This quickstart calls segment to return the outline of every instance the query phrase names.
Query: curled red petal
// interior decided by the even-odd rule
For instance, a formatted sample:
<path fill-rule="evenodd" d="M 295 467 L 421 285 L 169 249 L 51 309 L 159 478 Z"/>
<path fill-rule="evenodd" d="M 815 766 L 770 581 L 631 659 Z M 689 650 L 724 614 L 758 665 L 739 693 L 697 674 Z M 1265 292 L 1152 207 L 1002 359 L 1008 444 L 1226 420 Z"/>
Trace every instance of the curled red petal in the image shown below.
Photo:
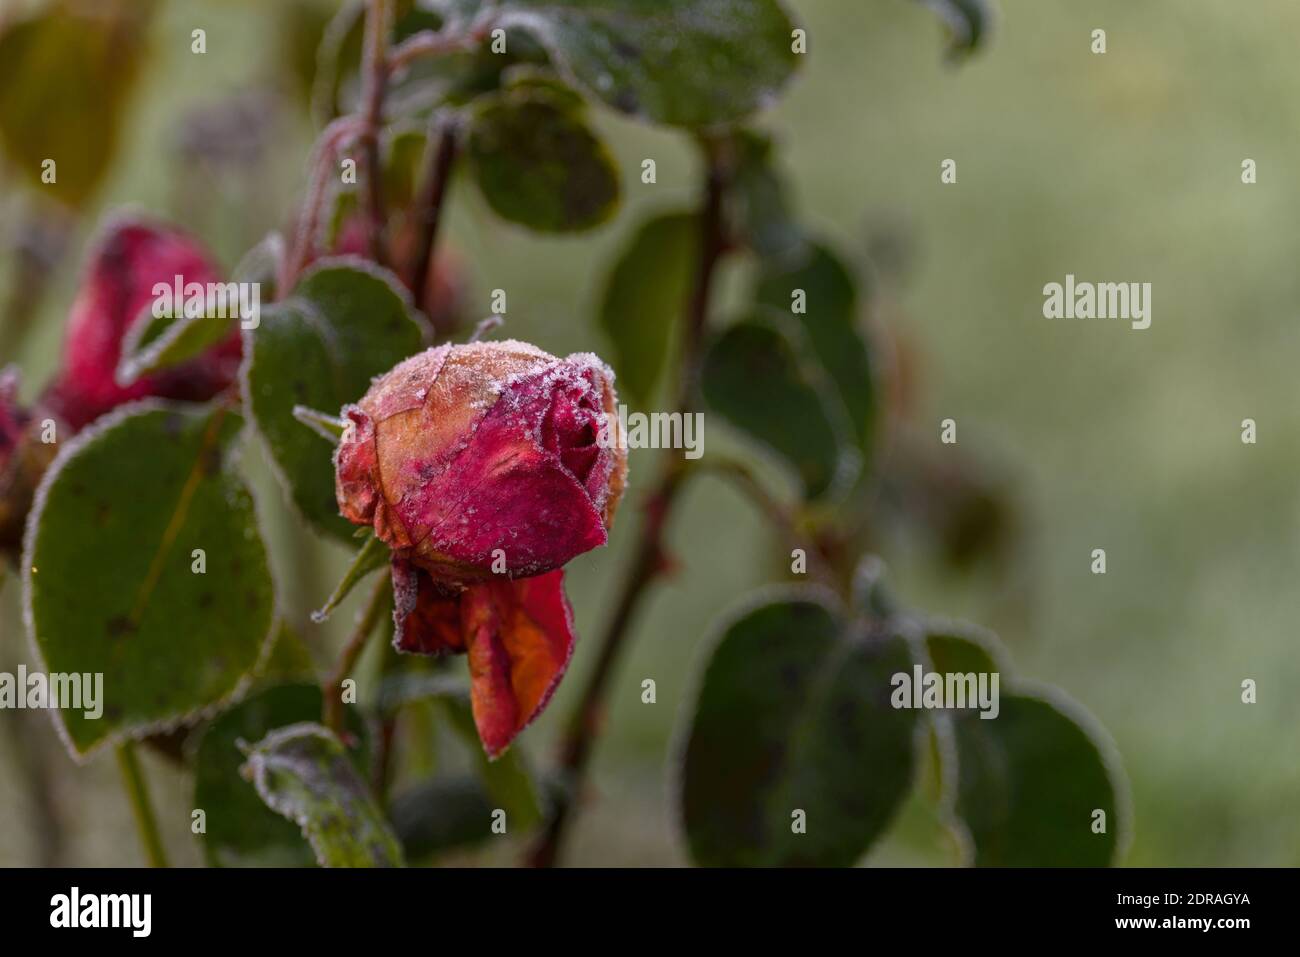
<path fill-rule="evenodd" d="M 463 652 L 465 647 L 462 629 L 460 595 L 447 590 L 433 581 L 429 575 L 403 559 L 394 557 L 391 567 L 394 597 L 395 647 L 401 652 L 430 655 L 440 655 Z"/>
<path fill-rule="evenodd" d="M 472 708 L 479 735 L 488 756 L 495 758 L 505 750 L 524 727 L 543 710 L 567 668 L 575 641 L 572 613 L 563 589 L 563 570 L 531 578 L 492 581 L 468 587 L 461 597 L 461 620 L 469 655 Z"/>
<path fill-rule="evenodd" d="M 373 419 L 357 406 L 348 406 L 343 411 L 345 430 L 335 454 L 336 497 L 342 515 L 353 523 L 363 525 L 373 523 L 378 497 L 375 477 L 377 461 Z"/>

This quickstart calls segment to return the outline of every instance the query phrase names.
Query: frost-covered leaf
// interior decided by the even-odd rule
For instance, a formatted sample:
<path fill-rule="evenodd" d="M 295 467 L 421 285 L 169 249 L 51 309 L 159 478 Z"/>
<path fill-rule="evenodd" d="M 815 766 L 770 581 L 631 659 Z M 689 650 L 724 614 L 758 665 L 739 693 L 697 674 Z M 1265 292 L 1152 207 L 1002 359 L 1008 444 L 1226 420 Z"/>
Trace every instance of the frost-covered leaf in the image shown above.
<path fill-rule="evenodd" d="M 700 864 L 728 866 L 848 866 L 858 859 L 886 827 L 913 782 L 917 712 L 891 707 L 891 676 L 911 670 L 911 655 L 905 639 L 849 618 L 821 592 L 805 589 L 768 597 L 721 624 L 721 635 L 706 665 L 681 764 L 680 811 L 692 857 Z"/>
<path fill-rule="evenodd" d="M 655 122 L 676 126 L 701 127 L 733 122 L 773 103 L 800 61 L 792 46 L 794 25 L 777 0 L 501 0 L 498 21 L 511 33 L 516 27 L 533 35 L 546 49 L 558 67 L 614 109 Z"/>
<path fill-rule="evenodd" d="M 574 232 L 593 228 L 612 217 L 620 199 L 619 171 L 608 149 L 587 124 L 582 110 L 570 101 L 539 86 L 517 86 L 479 100 L 472 113 L 466 153 L 473 177 L 492 209 L 503 218 L 542 232 Z"/>
<path fill-rule="evenodd" d="M 692 214 L 676 213 L 658 216 L 642 224 L 612 267 L 607 279 L 597 322 L 613 344 L 614 364 L 620 389 L 643 407 L 650 403 L 668 356 L 674 326 L 682 320 L 695 276 L 699 240 L 698 217 Z"/>
<path fill-rule="evenodd" d="M 996 719 L 982 719 L 978 711 L 958 712 L 952 718 L 957 784 L 946 783 L 954 815 L 965 835 L 971 862 L 977 866 L 1108 866 L 1116 863 L 1129 827 L 1126 784 L 1117 754 L 1095 719 L 1057 689 L 1008 691 L 1004 683 Z"/>
<path fill-rule="evenodd" d="M 860 449 L 867 452 L 873 439 L 879 404 L 877 379 L 865 334 L 859 326 L 857 285 L 852 272 L 825 243 L 811 243 L 806 246 L 802 255 L 791 259 L 770 259 L 760 264 L 760 276 L 755 296 L 759 302 L 792 317 L 805 332 L 805 339 L 817 361 L 833 382 L 844 410 L 852 426 Z"/>
<path fill-rule="evenodd" d="M 177 366 L 201 355 L 211 348 L 231 338 L 234 319 L 228 318 L 230 311 L 219 302 L 211 301 L 202 315 L 150 317 L 149 321 L 132 324 L 123 338 L 122 351 L 115 374 L 117 384 L 125 388 L 140 378 Z"/>
<path fill-rule="evenodd" d="M 369 532 L 361 548 L 356 554 L 343 577 L 325 604 L 311 615 L 312 620 L 318 623 L 326 620 L 351 592 L 356 585 L 373 572 L 388 565 L 391 560 L 391 552 L 388 546 Z"/>
<path fill-rule="evenodd" d="M 782 324 L 767 315 L 757 314 L 722 330 L 708 345 L 703 365 L 702 392 L 709 406 L 739 430 L 773 450 L 797 471 L 807 497 L 816 498 L 847 482 L 856 468 L 857 458 L 823 372 L 804 356 L 803 351 Z"/>
<path fill-rule="evenodd" d="M 1126 780 L 1115 747 L 1094 717 L 1058 689 L 1015 679 L 1006 650 L 992 632 L 959 623 L 927 622 L 925 642 L 931 669 L 949 683 L 952 675 L 982 677 L 991 690 L 993 674 L 999 676 L 994 708 L 934 711 L 940 785 L 944 805 L 970 863 L 980 866 L 1106 866 L 1116 863 L 1130 826 Z"/>
<path fill-rule="evenodd" d="M 204 811 L 205 832 L 202 837 L 205 857 L 210 866 L 314 866 L 315 856 L 299 827 L 267 807 L 252 786 L 238 774 L 244 759 L 237 742 L 258 741 L 276 729 L 320 719 L 323 699 L 318 684 L 291 683 L 272 686 L 253 694 L 218 717 L 204 731 L 195 754 L 194 808 Z M 349 712 L 350 731 L 364 742 L 362 721 L 355 713 Z M 352 753 L 352 760 L 359 770 L 364 768 L 369 755 L 363 747 Z"/>
<path fill-rule="evenodd" d="M 82 755 L 113 738 L 143 735 L 203 712 L 232 695 L 253 669 L 272 631 L 274 597 L 266 550 L 259 532 L 251 495 L 231 465 L 231 452 L 242 427 L 242 418 L 229 408 L 149 402 L 128 406 L 101 419 L 68 443 L 43 481 L 29 524 L 23 560 L 27 620 L 46 672 L 103 674 L 102 717 L 89 719 L 78 708 L 53 712 L 75 754 Z"/>
<path fill-rule="evenodd" d="M 322 260 L 304 275 L 289 297 L 263 309 L 259 327 L 245 332 L 244 382 L 246 403 L 298 508 L 315 527 L 345 540 L 352 538 L 353 527 L 339 516 L 335 499 L 332 449 L 293 415 L 296 405 L 332 413 L 361 398 L 375 377 L 421 349 L 421 328 L 405 291 L 391 274 L 368 263 L 347 257 Z"/>
<path fill-rule="evenodd" d="M 404 866 L 401 847 L 337 736 L 321 725 L 305 722 L 276 729 L 254 745 L 244 745 L 246 760 L 240 772 L 251 782 L 266 805 L 301 828 L 321 867 L 377 867 Z"/>

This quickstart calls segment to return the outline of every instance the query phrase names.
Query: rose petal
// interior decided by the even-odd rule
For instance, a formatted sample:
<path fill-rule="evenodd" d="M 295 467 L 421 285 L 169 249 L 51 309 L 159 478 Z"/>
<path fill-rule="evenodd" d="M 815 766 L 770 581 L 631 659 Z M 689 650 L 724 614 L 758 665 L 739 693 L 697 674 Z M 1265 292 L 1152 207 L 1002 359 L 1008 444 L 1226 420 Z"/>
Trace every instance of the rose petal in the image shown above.
<path fill-rule="evenodd" d="M 497 549 L 504 553 L 505 568 L 513 577 L 526 577 L 558 568 L 576 556 L 606 543 L 607 537 L 602 514 L 590 496 L 557 454 L 539 443 L 542 426 L 551 407 L 554 391 L 546 379 L 560 363 L 554 363 L 545 370 L 513 385 L 489 410 L 461 453 L 442 471 L 428 477 L 418 493 L 397 497 L 387 471 L 384 489 L 404 527 L 429 531 L 414 547 L 424 566 L 447 562 L 493 572 Z M 387 454 L 381 446 L 381 464 Z"/>
<path fill-rule="evenodd" d="M 471 586 L 461 597 L 461 619 L 469 654 L 472 708 L 479 734 L 487 754 L 495 759 L 523 729 L 542 711 L 569 664 L 575 640 L 572 613 L 564 593 L 562 569 L 544 575 L 520 580 L 499 580 Z"/>
<path fill-rule="evenodd" d="M 394 557 L 391 566 L 394 597 L 395 647 L 401 652 L 431 655 L 440 655 L 463 652 L 465 647 L 461 621 L 460 594 L 444 590 L 425 573 L 407 561 Z"/>

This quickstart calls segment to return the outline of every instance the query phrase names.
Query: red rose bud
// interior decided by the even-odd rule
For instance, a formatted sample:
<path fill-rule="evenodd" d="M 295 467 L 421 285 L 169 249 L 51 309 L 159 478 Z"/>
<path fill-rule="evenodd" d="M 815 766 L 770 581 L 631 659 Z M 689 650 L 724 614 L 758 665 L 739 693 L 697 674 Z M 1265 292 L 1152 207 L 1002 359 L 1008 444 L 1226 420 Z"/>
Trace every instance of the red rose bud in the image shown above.
<path fill-rule="evenodd" d="M 392 549 L 398 649 L 425 654 L 468 653 L 474 714 L 485 749 L 494 757 L 540 712 L 566 668 L 573 646 L 572 617 L 563 592 L 561 567 L 576 556 L 604 543 L 626 479 L 626 452 L 619 440 L 612 372 L 592 354 L 559 359 L 526 344 L 510 341 L 434 348 L 408 359 L 378 379 L 359 403 L 343 410 L 347 424 L 336 457 L 336 490 L 341 513 L 352 522 L 370 526 Z"/>
<path fill-rule="evenodd" d="M 207 284 L 218 280 L 218 270 L 199 244 L 178 230 L 137 220 L 117 220 L 96 244 L 69 319 L 61 371 L 42 401 L 75 431 L 122 403 L 149 396 L 192 401 L 208 400 L 228 387 L 236 378 L 241 350 L 238 323 L 231 322 L 231 337 L 196 359 L 121 387 L 115 379 L 125 334 L 136 322 L 147 321 L 155 301 L 154 286 L 195 283 Z"/>

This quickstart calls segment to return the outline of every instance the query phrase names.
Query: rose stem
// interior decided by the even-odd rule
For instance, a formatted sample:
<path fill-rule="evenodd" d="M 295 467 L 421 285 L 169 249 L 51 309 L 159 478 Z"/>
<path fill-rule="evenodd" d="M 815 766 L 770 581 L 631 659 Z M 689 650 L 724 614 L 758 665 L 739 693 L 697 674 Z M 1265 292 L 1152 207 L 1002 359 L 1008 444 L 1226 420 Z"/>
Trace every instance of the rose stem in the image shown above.
<path fill-rule="evenodd" d="M 324 698 L 322 718 L 325 725 L 340 736 L 344 734 L 342 688 L 343 682 L 349 678 L 369 639 L 386 609 L 389 590 L 389 573 L 384 573 L 379 576 L 350 636 L 332 670 L 323 685 Z"/>
<path fill-rule="evenodd" d="M 138 831 L 150 866 L 157 868 L 168 867 L 166 854 L 161 838 L 145 781 L 134 748 L 134 742 L 127 740 L 118 745 L 116 751 L 119 767 L 123 777 L 126 793 L 132 807 Z"/>
<path fill-rule="evenodd" d="M 387 220 L 383 192 L 383 170 L 380 151 L 380 131 L 389 70 L 387 56 L 390 29 L 387 0 L 370 0 L 365 27 L 365 58 L 362 69 L 362 125 L 358 141 L 364 153 L 367 172 L 365 202 L 367 237 L 371 258 L 380 265 L 387 265 L 387 255 L 384 246 L 384 234 Z"/>
<path fill-rule="evenodd" d="M 686 459 L 670 455 L 657 485 L 648 497 L 638 543 L 611 620 L 603 636 L 598 656 L 578 705 L 567 726 L 562 741 L 560 759 L 561 786 L 545 831 L 527 855 L 530 866 L 547 867 L 555 865 L 569 818 L 579 795 L 595 739 L 601 728 L 608 687 L 617 659 L 631 632 L 630 627 L 647 589 L 668 567 L 663 540 L 666 523 L 685 477 L 691 472 Z M 718 150 L 705 143 L 708 166 L 704 202 L 700 218 L 701 240 L 697 279 L 687 308 L 678 386 L 678 409 L 686 413 L 694 397 L 714 275 L 728 243 L 722 207 L 728 179 L 727 169 Z"/>
<path fill-rule="evenodd" d="M 429 315 L 432 304 L 428 300 L 428 279 L 432 266 L 447 188 L 458 151 L 458 135 L 455 121 L 445 117 L 436 124 L 436 146 L 431 145 L 429 171 L 416 206 L 416 224 L 419 229 L 419 239 L 407 272 L 411 279 L 411 290 L 419 309 Z"/>
<path fill-rule="evenodd" d="M 336 118 L 327 126 L 318 139 L 314 151 L 311 177 L 295 231 L 292 249 L 286 258 L 284 272 L 279 278 L 278 298 L 283 299 L 288 295 L 314 249 L 319 224 L 320 208 L 324 202 L 335 156 L 342 144 L 356 132 L 358 119 L 354 114 Z"/>

